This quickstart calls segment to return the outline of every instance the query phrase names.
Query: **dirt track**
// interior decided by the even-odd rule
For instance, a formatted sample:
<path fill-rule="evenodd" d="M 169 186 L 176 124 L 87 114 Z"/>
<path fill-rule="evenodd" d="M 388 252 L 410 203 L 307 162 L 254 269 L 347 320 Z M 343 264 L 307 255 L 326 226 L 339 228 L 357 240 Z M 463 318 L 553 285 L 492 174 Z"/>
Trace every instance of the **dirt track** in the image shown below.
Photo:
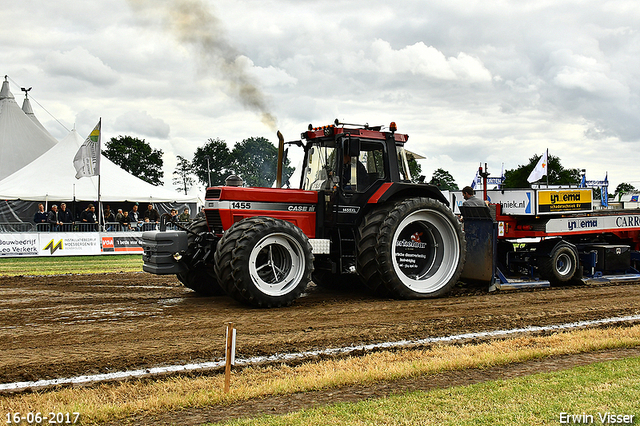
<path fill-rule="evenodd" d="M 381 300 L 369 296 L 362 291 L 338 292 L 311 287 L 309 294 L 288 308 L 265 310 L 249 309 L 226 297 L 203 298 L 178 284 L 176 278 L 138 273 L 76 276 L 0 278 L 0 290 L 3 296 L 0 302 L 0 383 L 74 376 L 180 363 L 207 361 L 223 357 L 224 323 L 231 321 L 236 323 L 238 331 L 237 357 L 244 357 L 384 341 L 442 336 L 463 332 L 484 331 L 535 325 L 545 325 L 618 316 L 640 314 L 640 285 L 600 286 L 497 293 L 491 294 L 479 289 L 459 289 L 454 296 L 440 299 L 416 301 Z"/>

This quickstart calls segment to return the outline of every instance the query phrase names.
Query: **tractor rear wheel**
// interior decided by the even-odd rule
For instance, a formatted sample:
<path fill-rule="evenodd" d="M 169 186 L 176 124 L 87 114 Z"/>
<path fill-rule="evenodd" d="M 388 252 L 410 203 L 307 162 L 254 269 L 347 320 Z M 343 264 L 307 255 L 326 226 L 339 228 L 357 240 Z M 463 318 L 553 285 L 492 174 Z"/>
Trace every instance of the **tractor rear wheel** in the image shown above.
<path fill-rule="evenodd" d="M 211 296 L 224 295 L 225 293 L 218 283 L 217 277 L 212 264 L 204 264 L 197 267 L 191 267 L 187 272 L 178 274 L 177 279 L 187 287 L 202 295 Z M 205 219 L 193 221 L 186 227 L 197 234 L 209 231 Z M 192 234 L 188 234 L 188 252 L 192 252 L 196 250 L 195 242 L 196 236 Z"/>
<path fill-rule="evenodd" d="M 438 297 L 446 294 L 457 281 L 462 271 L 465 259 L 465 238 L 459 221 L 447 207 L 437 201 L 427 198 L 418 197 L 403 200 L 391 206 L 385 206 L 371 213 L 362 223 L 359 228 L 358 258 L 357 269 L 364 283 L 382 295 L 385 289 L 391 296 L 405 299 Z"/>
<path fill-rule="evenodd" d="M 258 216 L 245 219 L 232 225 L 225 233 L 218 245 L 215 255 L 215 269 L 222 286 L 230 296 L 243 303 L 264 308 L 288 306 L 302 294 L 311 280 L 311 274 L 313 270 L 313 259 L 312 249 L 308 239 L 298 227 L 284 220 Z"/>

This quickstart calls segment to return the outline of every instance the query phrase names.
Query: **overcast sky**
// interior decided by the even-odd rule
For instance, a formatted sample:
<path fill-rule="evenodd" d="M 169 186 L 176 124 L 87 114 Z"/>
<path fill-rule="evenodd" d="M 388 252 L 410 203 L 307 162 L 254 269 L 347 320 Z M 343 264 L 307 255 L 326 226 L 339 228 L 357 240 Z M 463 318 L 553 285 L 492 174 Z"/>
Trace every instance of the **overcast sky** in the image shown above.
<path fill-rule="evenodd" d="M 636 165 L 640 146 L 640 8 L 637 1 L 454 1 L 415 1 L 199 0 L 138 0 L 66 1 L 22 0 L 1 5 L 2 74 L 8 75 L 19 106 L 23 98 L 20 86 L 33 87 L 30 95 L 36 116 L 59 141 L 68 133 L 52 116 L 69 129 L 75 125 L 81 135 L 86 137 L 101 116 L 103 121 L 103 140 L 123 134 L 142 138 L 164 152 L 165 184 L 170 185 L 178 154 L 191 159 L 195 150 L 210 138 L 224 139 L 230 146 L 246 138 L 261 136 L 276 142 L 275 132 L 278 128 L 288 140 L 298 139 L 309 123 L 327 125 L 336 118 L 349 123 L 387 124 L 396 121 L 400 132 L 410 134 L 407 148 L 427 157 L 419 162 L 428 181 L 437 167 L 449 171 L 460 187 L 470 184 L 480 163 L 488 163 L 492 176 L 524 164 L 547 149 L 568 168 L 586 168 L 587 179 L 602 180 L 608 170 L 611 193 L 620 182 L 629 182 L 640 188 L 640 171 Z"/>

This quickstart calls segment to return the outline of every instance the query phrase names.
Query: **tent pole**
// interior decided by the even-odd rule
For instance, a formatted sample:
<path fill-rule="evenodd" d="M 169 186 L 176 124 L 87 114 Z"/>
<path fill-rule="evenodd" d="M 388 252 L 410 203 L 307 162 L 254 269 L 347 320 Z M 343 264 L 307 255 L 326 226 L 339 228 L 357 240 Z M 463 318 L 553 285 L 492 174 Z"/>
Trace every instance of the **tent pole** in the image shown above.
<path fill-rule="evenodd" d="M 102 216 L 101 195 L 100 186 L 101 180 L 101 176 L 102 175 L 98 174 L 98 231 L 104 230 L 103 229 L 103 224 L 104 222 Z"/>

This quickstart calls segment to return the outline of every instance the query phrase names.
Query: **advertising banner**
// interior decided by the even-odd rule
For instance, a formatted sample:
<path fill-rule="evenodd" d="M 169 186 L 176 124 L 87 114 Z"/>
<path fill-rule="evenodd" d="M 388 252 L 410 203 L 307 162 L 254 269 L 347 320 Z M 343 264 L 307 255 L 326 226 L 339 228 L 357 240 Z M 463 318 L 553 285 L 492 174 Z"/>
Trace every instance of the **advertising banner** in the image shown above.
<path fill-rule="evenodd" d="M 577 212 L 589 212 L 593 211 L 592 188 L 585 189 L 539 189 L 537 192 L 537 211 L 538 215 L 547 214 Z"/>
<path fill-rule="evenodd" d="M 100 254 L 99 234 L 95 233 L 39 233 L 39 239 L 38 256 L 59 256 L 82 255 L 93 255 Z"/>
<path fill-rule="evenodd" d="M 110 254 L 116 254 L 137 253 L 142 254 L 143 252 L 141 236 L 109 236 L 103 235 L 101 239 L 101 245 L 102 253 Z"/>
<path fill-rule="evenodd" d="M 38 247 L 39 245 L 38 234 L 28 233 L 10 233 L 8 234 L 0 234 L 0 257 L 34 256 L 38 256 Z"/>
<path fill-rule="evenodd" d="M 549 220 L 546 225 L 546 233 L 570 233 L 599 232 L 624 229 L 629 230 L 636 230 L 640 229 L 640 214 L 630 214 L 626 215 L 616 215 L 596 216 L 572 218 L 558 218 Z"/>
<path fill-rule="evenodd" d="M 0 257 L 40 256 L 44 257 L 113 254 L 143 254 L 141 233 L 117 233 L 73 232 L 42 232 L 40 233 L 8 233 L 0 234 Z"/>
<path fill-rule="evenodd" d="M 535 190 L 529 189 L 509 189 L 504 191 L 500 190 L 487 190 L 488 202 L 501 205 L 503 214 L 512 215 L 535 215 Z M 461 191 L 452 191 L 449 195 L 451 209 L 456 214 L 460 214 L 460 206 L 465 202 Z M 483 191 L 476 191 L 476 197 L 481 199 L 483 196 Z"/>

